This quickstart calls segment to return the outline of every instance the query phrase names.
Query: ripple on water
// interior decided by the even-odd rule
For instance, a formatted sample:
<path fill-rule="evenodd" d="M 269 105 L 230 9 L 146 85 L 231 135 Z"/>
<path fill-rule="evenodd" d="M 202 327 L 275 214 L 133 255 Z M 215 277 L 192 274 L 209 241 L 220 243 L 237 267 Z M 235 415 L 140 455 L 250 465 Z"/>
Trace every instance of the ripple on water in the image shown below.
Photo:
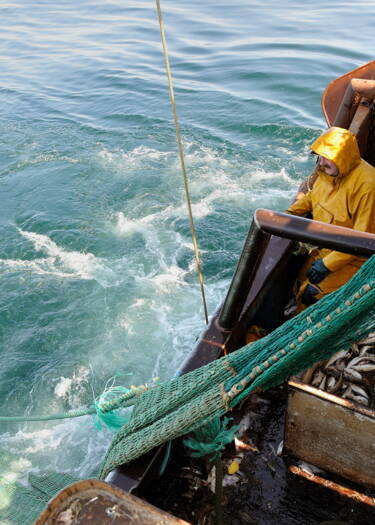
<path fill-rule="evenodd" d="M 0 264 L 0 350 L 1 354 L 0 397 L 3 408 L 14 414 L 52 411 L 90 404 L 112 376 L 120 384 L 142 383 L 155 376 L 171 377 L 189 352 L 204 324 L 176 146 L 155 7 L 146 1 L 88 0 L 50 4 L 37 0 L 14 0 L 1 5 L 0 38 L 2 57 L 0 80 L 0 185 L 2 190 Z M 224 296 L 252 215 L 257 206 L 284 210 L 311 164 L 307 148 L 324 124 L 319 105 L 323 88 L 334 78 L 372 59 L 374 5 L 370 2 L 344 3 L 258 1 L 178 3 L 164 0 L 163 9 L 196 226 L 202 259 L 210 314 Z M 67 470 L 78 475 L 93 475 L 111 437 L 108 431 L 98 432 L 88 420 L 24 425 L 7 424 L 0 435 L 1 474 L 24 479 L 26 471 Z"/>

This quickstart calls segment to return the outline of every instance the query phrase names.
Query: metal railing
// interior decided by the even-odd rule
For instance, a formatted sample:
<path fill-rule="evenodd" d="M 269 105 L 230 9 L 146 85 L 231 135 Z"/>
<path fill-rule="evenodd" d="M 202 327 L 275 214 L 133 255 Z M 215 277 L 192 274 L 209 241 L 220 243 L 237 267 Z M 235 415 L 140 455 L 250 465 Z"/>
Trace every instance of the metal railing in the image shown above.
<path fill-rule="evenodd" d="M 234 325 L 241 313 L 254 278 L 264 254 L 271 235 L 311 244 L 321 248 L 325 248 L 363 257 L 369 257 L 375 253 L 375 235 L 370 233 L 358 231 L 353 229 L 316 221 L 284 213 L 276 212 L 264 209 L 257 209 L 255 213 L 238 263 L 218 320 L 219 327 L 229 331 Z"/>

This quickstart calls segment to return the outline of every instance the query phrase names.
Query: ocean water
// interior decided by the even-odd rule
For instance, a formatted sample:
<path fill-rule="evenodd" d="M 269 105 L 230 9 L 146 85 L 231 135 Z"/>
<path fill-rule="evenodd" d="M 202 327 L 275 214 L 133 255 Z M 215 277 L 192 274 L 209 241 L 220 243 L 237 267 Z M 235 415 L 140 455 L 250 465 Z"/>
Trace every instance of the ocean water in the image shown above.
<path fill-rule="evenodd" d="M 106 386 L 139 384 L 172 376 L 190 351 L 205 324 L 180 171 L 155 6 L 153 2 L 126 0 L 88 0 L 53 3 L 42 0 L 9 0 L 0 4 L 0 359 L 0 415 L 51 414 L 90 405 Z M 259 206 L 282 211 L 288 205 L 297 187 L 312 167 L 307 147 L 325 126 L 320 107 L 321 94 L 330 81 L 372 59 L 374 2 L 274 0 L 192 1 L 186 3 L 164 0 L 162 4 L 194 214 L 210 316 L 224 297 L 254 210 Z M 28 472 L 63 471 L 80 476 L 94 476 L 113 434 L 107 430 L 97 430 L 92 418 L 38 423 L 0 423 L 0 476 L 24 481 Z"/>

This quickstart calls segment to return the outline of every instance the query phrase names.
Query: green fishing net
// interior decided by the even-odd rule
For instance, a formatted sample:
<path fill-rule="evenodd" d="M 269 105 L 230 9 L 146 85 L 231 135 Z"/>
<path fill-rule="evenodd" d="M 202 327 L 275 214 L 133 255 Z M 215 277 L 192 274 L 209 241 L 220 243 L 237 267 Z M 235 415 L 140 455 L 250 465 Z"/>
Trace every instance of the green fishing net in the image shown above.
<path fill-rule="evenodd" d="M 120 402 L 116 401 L 116 407 L 135 406 L 130 419 L 116 434 L 101 465 L 99 476 L 102 480 L 118 466 L 135 459 L 158 445 L 196 430 L 222 416 L 254 390 L 265 390 L 286 381 L 289 377 L 305 369 L 315 362 L 328 358 L 340 349 L 347 349 L 354 343 L 368 336 L 375 328 L 375 256 L 373 256 L 345 286 L 325 297 L 263 338 L 207 365 L 182 376 L 176 377 L 147 390 L 139 389 L 123 394 Z M 64 486 L 68 478 L 64 475 L 55 474 L 55 478 L 42 478 L 37 483 L 32 479 L 30 488 L 3 484 L 1 490 L 0 523 L 5 525 L 26 525 L 31 523 L 36 512 L 40 512 L 50 496 Z M 110 402 L 102 410 L 106 411 L 114 407 Z"/>
<path fill-rule="evenodd" d="M 0 525 L 26 525 L 31 524 L 36 520 L 47 504 L 49 500 L 65 487 L 79 480 L 69 474 L 57 473 L 48 473 L 40 476 L 30 474 L 28 478 L 29 486 L 25 486 L 15 482 L 2 480 L 0 479 Z"/>
<path fill-rule="evenodd" d="M 293 375 L 305 369 L 315 362 L 329 357 L 340 349 L 350 348 L 351 344 L 364 338 L 374 329 L 375 321 L 374 305 L 375 301 L 375 256 L 372 256 L 346 285 L 325 297 L 263 338 L 190 373 L 177 377 L 143 393 L 136 398 L 133 412 L 128 424 L 124 425 L 113 439 L 102 464 L 99 476 L 103 479 L 117 466 L 132 460 L 167 440 L 174 439 L 197 429 L 215 418 L 222 416 L 251 392 L 258 389 L 265 390 L 283 382 Z"/>

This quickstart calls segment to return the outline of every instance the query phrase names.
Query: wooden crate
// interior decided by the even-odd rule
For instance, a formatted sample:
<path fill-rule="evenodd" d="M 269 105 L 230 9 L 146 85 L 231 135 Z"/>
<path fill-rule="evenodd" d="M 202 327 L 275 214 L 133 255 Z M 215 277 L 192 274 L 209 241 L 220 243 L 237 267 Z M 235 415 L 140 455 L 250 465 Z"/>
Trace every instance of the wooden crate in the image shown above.
<path fill-rule="evenodd" d="M 366 408 L 336 396 L 317 389 L 293 379 L 289 384 L 289 392 L 284 441 L 284 449 L 286 453 L 325 470 L 336 474 L 366 487 L 375 488 L 375 411 Z"/>

